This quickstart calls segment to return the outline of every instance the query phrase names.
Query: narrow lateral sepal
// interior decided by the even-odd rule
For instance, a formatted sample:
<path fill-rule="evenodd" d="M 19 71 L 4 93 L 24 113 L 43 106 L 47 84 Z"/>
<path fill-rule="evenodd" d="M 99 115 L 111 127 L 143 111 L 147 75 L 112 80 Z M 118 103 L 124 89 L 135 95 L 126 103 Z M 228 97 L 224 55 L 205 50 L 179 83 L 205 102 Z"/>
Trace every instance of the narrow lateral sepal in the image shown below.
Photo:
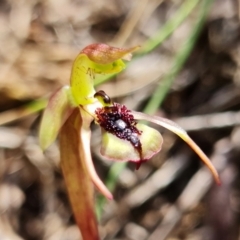
<path fill-rule="evenodd" d="M 187 132 L 174 122 L 168 119 L 156 116 L 150 116 L 146 114 L 139 112 L 132 111 L 133 116 L 137 119 L 140 120 L 146 120 L 161 126 L 173 132 L 181 138 L 187 143 L 206 165 L 212 174 L 217 184 L 220 185 L 221 183 L 218 172 L 217 171 L 210 160 L 206 155 L 200 148 L 190 137 L 187 133 Z"/>
<path fill-rule="evenodd" d="M 69 86 L 64 86 L 56 91 L 50 98 L 47 106 L 44 111 L 41 122 L 39 132 L 39 140 L 42 150 L 46 150 L 55 140 L 58 134 L 60 129 L 73 110 L 73 106 L 71 105 L 70 96 L 71 95 L 70 88 Z"/>

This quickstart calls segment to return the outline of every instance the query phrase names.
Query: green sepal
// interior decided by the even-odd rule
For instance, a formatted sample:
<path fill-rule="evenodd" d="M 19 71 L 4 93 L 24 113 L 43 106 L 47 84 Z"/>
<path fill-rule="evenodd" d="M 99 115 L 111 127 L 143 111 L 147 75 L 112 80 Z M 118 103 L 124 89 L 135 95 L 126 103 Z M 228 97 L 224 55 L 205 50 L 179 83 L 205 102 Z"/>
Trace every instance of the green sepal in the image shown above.
<path fill-rule="evenodd" d="M 168 119 L 156 116 L 151 116 L 144 113 L 132 111 L 132 113 L 135 119 L 140 120 L 146 120 L 161 126 L 171 131 L 177 135 L 185 141 L 201 159 L 204 162 L 211 172 L 216 182 L 216 183 L 220 185 L 221 183 L 218 172 L 214 166 L 211 161 L 206 155 L 200 148 L 191 138 L 187 133 L 187 132 L 174 122 Z"/>
<path fill-rule="evenodd" d="M 130 61 L 132 54 L 130 53 L 134 51 L 139 47 L 128 48 L 130 49 L 117 48 L 111 47 L 105 44 L 92 44 L 83 49 L 80 53 L 75 60 L 73 64 L 71 76 L 71 89 L 75 102 L 79 105 L 84 105 L 93 103 L 95 100 L 93 96 L 95 92 L 93 80 L 94 80 L 97 74 L 111 74 L 118 73 L 125 68 L 125 63 L 121 59 Z"/>
<path fill-rule="evenodd" d="M 68 86 L 64 86 L 56 91 L 50 98 L 47 106 L 45 110 L 44 111 L 41 122 L 39 132 L 39 140 L 41 148 L 44 150 L 50 146 L 54 141 L 56 138 L 58 134 L 60 129 L 66 120 L 70 115 L 74 108 L 71 94 L 70 87 Z"/>

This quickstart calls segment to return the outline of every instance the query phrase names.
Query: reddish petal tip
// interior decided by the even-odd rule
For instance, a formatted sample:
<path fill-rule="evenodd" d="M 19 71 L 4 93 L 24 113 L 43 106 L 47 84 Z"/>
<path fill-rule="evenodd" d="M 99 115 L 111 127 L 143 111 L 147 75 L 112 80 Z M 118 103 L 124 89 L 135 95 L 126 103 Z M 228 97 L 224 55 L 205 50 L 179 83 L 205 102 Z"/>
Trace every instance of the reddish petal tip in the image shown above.
<path fill-rule="evenodd" d="M 100 43 L 97 43 L 89 45 L 82 50 L 81 53 L 86 54 L 90 60 L 96 63 L 102 64 L 106 64 L 111 63 L 119 59 L 123 59 L 128 61 L 131 60 L 132 55 L 131 53 L 139 48 L 139 46 L 134 47 L 130 48 L 120 48 L 112 47 L 106 44 Z"/>

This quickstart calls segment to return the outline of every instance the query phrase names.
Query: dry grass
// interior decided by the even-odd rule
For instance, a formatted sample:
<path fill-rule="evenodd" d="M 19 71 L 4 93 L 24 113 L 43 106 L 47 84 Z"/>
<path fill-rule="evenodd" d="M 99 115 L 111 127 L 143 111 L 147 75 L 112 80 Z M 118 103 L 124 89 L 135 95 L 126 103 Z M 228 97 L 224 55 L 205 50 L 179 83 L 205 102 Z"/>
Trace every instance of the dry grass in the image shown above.
<path fill-rule="evenodd" d="M 14 115 L 15 121 L 0 127 L 0 240 L 79 240 L 80 234 L 75 224 L 67 198 L 64 184 L 59 167 L 59 153 L 55 144 L 43 155 L 38 145 L 37 130 L 39 122 L 38 113 L 22 119 L 17 119 L 20 113 L 17 109 L 32 100 L 46 96 L 59 87 L 68 83 L 72 62 L 80 50 L 87 45 L 94 42 L 110 43 L 119 46 L 127 46 L 141 45 L 161 27 L 176 11 L 183 1 L 157 0 L 132 1 L 104 0 L 97 1 L 89 0 L 1 0 L 0 6 L 0 123 L 7 109 Z M 239 112 L 240 102 L 240 46 L 239 1 L 229 0 L 216 0 L 203 31 L 189 59 L 173 84 L 171 92 L 167 97 L 158 113 L 174 119 L 187 129 L 195 140 L 211 158 L 221 175 L 222 186 L 218 187 L 214 185 L 208 172 L 200 166 L 198 158 L 178 139 L 167 131 L 163 133 L 165 143 L 161 153 L 136 171 L 131 164 L 121 173 L 114 195 L 116 199 L 105 206 L 100 223 L 100 230 L 103 239 L 130 240 L 201 240 L 232 240 L 239 239 L 239 192 L 240 122 Z M 156 51 L 134 61 L 124 73 L 112 81 L 100 86 L 111 96 L 133 108 L 141 109 L 157 84 L 156 80 L 169 71 L 172 61 L 191 30 L 197 9 Z M 100 157 L 98 151 L 98 132 L 94 132 L 93 151 L 97 170 L 103 179 L 111 164 Z"/>

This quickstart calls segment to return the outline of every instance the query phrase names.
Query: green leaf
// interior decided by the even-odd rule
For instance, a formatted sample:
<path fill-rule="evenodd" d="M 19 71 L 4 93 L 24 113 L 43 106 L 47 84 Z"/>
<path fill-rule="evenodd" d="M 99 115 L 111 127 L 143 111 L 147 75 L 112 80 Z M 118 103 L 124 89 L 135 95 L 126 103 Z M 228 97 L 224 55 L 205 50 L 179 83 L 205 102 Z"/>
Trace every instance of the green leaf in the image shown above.
<path fill-rule="evenodd" d="M 39 133 L 39 139 L 41 148 L 44 150 L 49 147 L 56 138 L 59 131 L 62 126 L 68 117 L 71 113 L 73 109 L 73 107 L 71 103 L 71 94 L 69 86 L 64 86 L 55 92 L 50 98 L 47 106 L 45 110 L 44 111 L 41 122 Z"/>

